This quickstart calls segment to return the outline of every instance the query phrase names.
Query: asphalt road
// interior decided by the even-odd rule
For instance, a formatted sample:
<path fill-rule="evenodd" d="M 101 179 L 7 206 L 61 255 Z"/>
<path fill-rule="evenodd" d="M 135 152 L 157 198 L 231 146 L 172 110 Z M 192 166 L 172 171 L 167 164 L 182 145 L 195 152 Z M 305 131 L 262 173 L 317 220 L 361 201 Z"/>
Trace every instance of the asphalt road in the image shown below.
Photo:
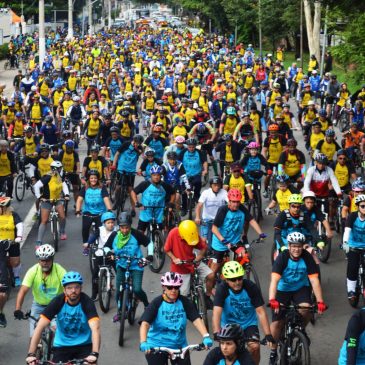
<path fill-rule="evenodd" d="M 333 241 L 333 250 L 328 263 L 321 265 L 324 297 L 329 306 L 329 310 L 317 321 L 315 326 L 308 325 L 308 333 L 311 339 L 311 352 L 312 364 L 337 364 L 337 356 L 342 343 L 347 322 L 354 310 L 347 304 L 345 278 L 346 263 L 344 255 L 338 248 L 339 237 L 335 237 Z M 118 325 L 112 323 L 112 318 L 117 309 L 114 300 L 109 314 L 104 314 L 100 311 L 102 335 L 102 343 L 99 363 L 108 365 L 119 363 L 126 365 L 145 364 L 144 355 L 138 350 L 139 344 L 138 325 L 131 326 L 126 325 L 126 339 L 124 348 L 118 347 Z M 4 310 L 9 325 L 4 329 L 0 329 L 0 364 L 15 365 L 23 364 L 28 350 L 28 323 L 24 321 L 14 321 L 13 316 L 15 305 L 16 290 L 13 290 Z M 56 256 L 55 261 L 61 264 L 67 269 L 80 271 L 85 278 L 86 283 L 83 288 L 86 293 L 91 294 L 91 279 L 88 264 L 88 258 L 81 255 L 81 220 L 74 217 L 71 208 L 67 222 L 66 230 L 68 235 L 68 241 L 60 241 L 60 249 Z M 258 272 L 265 301 L 267 300 L 271 266 L 270 261 L 270 251 L 273 240 L 273 225 L 274 217 L 265 217 L 261 225 L 264 232 L 269 235 L 264 244 L 255 246 L 253 262 Z M 33 228 L 28 236 L 21 253 L 23 273 L 36 262 L 34 251 L 37 230 Z M 146 267 L 143 285 L 150 300 L 161 293 L 160 274 L 154 274 Z M 34 199 L 28 191 L 22 204 L 14 201 L 12 206 L 24 220 L 33 205 Z M 10 91 L 10 87 L 15 71 L 6 72 L 0 71 L 0 80 L 9 85 L 6 90 L 6 94 Z M 189 343 L 197 343 L 201 340 L 194 328 L 190 324 L 187 331 Z M 202 364 L 206 352 L 192 353 L 192 364 Z M 261 364 L 268 364 L 268 350 L 263 346 L 261 352 L 262 357 Z M 299 142 L 299 147 L 304 151 L 303 139 L 300 132 L 294 132 Z M 27 296 L 22 310 L 30 309 L 31 303 L 31 295 Z M 85 143 L 83 142 L 80 149 L 82 162 L 85 155 Z M 48 226 L 45 241 L 50 238 L 50 231 Z M 168 271 L 169 263 L 167 259 L 163 271 Z M 137 319 L 141 314 L 142 306 L 138 306 Z M 249 239 L 257 238 L 250 230 Z M 136 217 L 133 226 L 138 222 Z M 4 69 L 0 62 L 0 70 Z M 74 206 L 72 201 L 70 207 Z"/>

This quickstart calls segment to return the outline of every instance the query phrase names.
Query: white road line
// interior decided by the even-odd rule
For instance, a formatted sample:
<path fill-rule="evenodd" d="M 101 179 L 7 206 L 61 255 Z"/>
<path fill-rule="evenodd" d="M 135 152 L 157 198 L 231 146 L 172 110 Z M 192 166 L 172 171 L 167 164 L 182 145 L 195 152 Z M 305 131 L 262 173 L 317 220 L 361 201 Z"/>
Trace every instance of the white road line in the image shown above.
<path fill-rule="evenodd" d="M 22 248 L 34 224 L 33 217 L 36 212 L 36 208 L 35 204 L 33 204 L 30 210 L 25 218 L 23 222 L 24 226 L 23 239 L 21 243 L 20 242 L 20 247 Z"/>

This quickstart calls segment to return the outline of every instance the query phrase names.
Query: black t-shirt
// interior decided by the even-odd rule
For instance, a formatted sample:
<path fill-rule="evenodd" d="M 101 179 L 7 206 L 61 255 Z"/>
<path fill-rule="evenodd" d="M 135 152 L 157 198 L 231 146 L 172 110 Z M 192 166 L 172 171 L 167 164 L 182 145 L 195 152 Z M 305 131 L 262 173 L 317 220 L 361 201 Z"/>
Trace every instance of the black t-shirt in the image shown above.
<path fill-rule="evenodd" d="M 353 314 L 348 324 L 346 332 L 345 339 L 348 343 L 347 350 L 347 365 L 355 365 L 357 364 L 356 360 L 360 337 L 365 330 L 365 310 L 362 309 L 357 312 Z M 351 338 L 351 343 L 350 341 Z"/>
<path fill-rule="evenodd" d="M 216 347 L 210 351 L 204 361 L 203 365 L 217 365 L 221 362 L 220 361 L 225 359 L 223 354 L 219 347 Z M 252 358 L 250 354 L 245 350 L 245 351 L 239 354 L 237 359 L 236 360 L 235 365 L 238 361 L 239 364 L 244 365 L 255 365 L 255 363 Z"/>

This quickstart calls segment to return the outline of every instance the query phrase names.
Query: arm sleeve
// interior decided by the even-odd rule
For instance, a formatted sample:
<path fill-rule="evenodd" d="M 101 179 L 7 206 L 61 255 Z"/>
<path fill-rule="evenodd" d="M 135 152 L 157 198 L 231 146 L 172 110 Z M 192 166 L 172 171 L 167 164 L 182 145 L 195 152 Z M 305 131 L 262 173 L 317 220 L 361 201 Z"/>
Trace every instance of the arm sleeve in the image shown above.
<path fill-rule="evenodd" d="M 65 301 L 65 297 L 64 294 L 60 294 L 51 301 L 43 311 L 41 315 L 45 317 L 50 321 L 60 312 Z"/>
<path fill-rule="evenodd" d="M 145 310 L 139 322 L 139 324 L 144 321 L 150 324 L 154 323 L 153 322 L 156 318 L 158 314 L 158 311 L 163 299 L 161 295 L 153 300 Z"/>
<path fill-rule="evenodd" d="M 41 196 L 40 190 L 43 186 L 43 184 L 41 180 L 38 180 L 36 184 L 33 186 L 34 190 L 34 193 L 37 199 L 39 199 Z"/>
<path fill-rule="evenodd" d="M 218 286 L 216 291 L 216 295 L 214 297 L 214 306 L 217 306 L 223 308 L 227 297 L 229 295 L 229 291 L 226 283 L 223 282 L 219 285 Z"/>
<path fill-rule="evenodd" d="M 365 311 L 361 310 L 360 312 L 354 314 L 351 318 L 348 324 L 345 338 L 347 342 L 347 360 L 346 365 L 356 365 L 357 354 L 358 348 L 360 335 L 364 332 L 365 328 Z"/>
<path fill-rule="evenodd" d="M 188 319 L 192 322 L 193 322 L 197 319 L 201 317 L 200 316 L 197 309 L 195 305 L 192 301 L 187 298 L 183 296 L 181 296 L 179 297 L 182 303 L 186 313 Z"/>
<path fill-rule="evenodd" d="M 88 320 L 99 318 L 94 302 L 85 294 L 83 293 L 81 293 L 81 299 L 80 297 L 81 306 Z"/>
<path fill-rule="evenodd" d="M 334 189 L 337 194 L 341 194 L 341 189 L 338 182 L 337 178 L 334 173 L 334 172 L 331 168 L 327 167 L 330 179 Z"/>
<path fill-rule="evenodd" d="M 145 181 L 141 183 L 135 188 L 134 187 L 134 191 L 137 195 L 144 192 L 150 185 L 151 183 L 149 181 Z"/>
<path fill-rule="evenodd" d="M 132 228 L 132 232 L 133 236 L 137 239 L 138 244 L 143 246 L 147 247 L 149 243 L 149 238 L 146 236 L 141 232 Z"/>
<path fill-rule="evenodd" d="M 272 269 L 272 273 L 276 273 L 280 275 L 281 276 L 284 270 L 287 265 L 289 254 L 286 252 L 279 254 L 275 261 L 274 261 Z"/>
<path fill-rule="evenodd" d="M 219 227 L 223 224 L 225 216 L 226 216 L 228 207 L 226 206 L 221 206 L 218 210 L 213 223 L 215 226 Z"/>

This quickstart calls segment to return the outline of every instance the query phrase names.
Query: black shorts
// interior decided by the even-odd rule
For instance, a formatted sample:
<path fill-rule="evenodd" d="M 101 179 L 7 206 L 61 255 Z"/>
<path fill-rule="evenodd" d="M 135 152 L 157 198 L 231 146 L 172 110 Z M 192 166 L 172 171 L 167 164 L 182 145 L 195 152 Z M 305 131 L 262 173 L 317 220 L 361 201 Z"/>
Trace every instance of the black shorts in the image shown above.
<path fill-rule="evenodd" d="M 332 105 L 334 103 L 335 99 L 335 97 L 329 96 L 327 96 L 326 99 L 326 103 Z"/>
<path fill-rule="evenodd" d="M 72 185 L 74 185 L 79 186 L 81 183 L 79 175 L 76 173 L 67 173 L 66 178 L 67 176 L 67 178 L 71 184 Z"/>
<path fill-rule="evenodd" d="M 88 345 L 77 346 L 67 347 L 54 347 L 52 350 L 53 356 L 52 361 L 55 362 L 66 362 L 73 359 L 82 359 L 88 356 L 92 351 L 92 344 L 88 344 Z"/>
<path fill-rule="evenodd" d="M 270 170 L 272 170 L 273 172 L 275 166 L 276 170 L 278 170 L 278 163 L 273 163 L 267 162 L 267 171 Z"/>
<path fill-rule="evenodd" d="M 292 303 L 296 305 L 304 303 L 312 304 L 311 291 L 312 293 L 311 287 L 307 286 L 304 286 L 296 291 L 290 292 L 277 291 L 276 300 L 280 303 L 285 305 L 289 305 Z M 272 317 L 272 322 L 284 319 L 286 315 L 286 310 L 281 308 L 278 314 L 273 312 Z"/>
<path fill-rule="evenodd" d="M 15 242 L 11 244 L 9 250 L 8 249 L 9 257 L 19 257 L 20 255 L 20 244 L 19 242 Z"/>
<path fill-rule="evenodd" d="M 302 173 L 301 175 L 301 172 L 298 173 L 292 176 L 289 176 L 290 181 L 293 183 L 297 182 L 301 177 Z"/>
<path fill-rule="evenodd" d="M 213 145 L 210 141 L 210 143 L 205 143 L 201 145 L 201 149 L 206 152 L 208 156 L 212 156 L 213 154 Z"/>
<path fill-rule="evenodd" d="M 211 252 L 211 258 L 214 259 L 212 260 L 217 262 L 215 263 L 222 263 L 224 259 L 229 252 L 230 251 L 219 251 L 212 249 Z"/>
<path fill-rule="evenodd" d="M 255 339 L 259 340 L 260 338 L 259 329 L 257 325 L 251 325 L 244 330 L 244 334 L 245 338 L 250 339 Z M 249 340 L 248 342 L 250 342 Z"/>
<path fill-rule="evenodd" d="M 0 258 L 0 293 L 5 293 L 7 290 L 9 283 L 8 277 L 7 260 L 6 256 Z"/>
<path fill-rule="evenodd" d="M 134 187 L 135 175 L 133 174 L 128 174 L 128 173 L 124 175 L 125 183 L 126 186 L 129 187 L 133 188 Z M 122 181 L 123 173 L 122 175 L 119 171 L 118 173 L 118 177 L 119 183 L 117 184 L 121 185 Z"/>

